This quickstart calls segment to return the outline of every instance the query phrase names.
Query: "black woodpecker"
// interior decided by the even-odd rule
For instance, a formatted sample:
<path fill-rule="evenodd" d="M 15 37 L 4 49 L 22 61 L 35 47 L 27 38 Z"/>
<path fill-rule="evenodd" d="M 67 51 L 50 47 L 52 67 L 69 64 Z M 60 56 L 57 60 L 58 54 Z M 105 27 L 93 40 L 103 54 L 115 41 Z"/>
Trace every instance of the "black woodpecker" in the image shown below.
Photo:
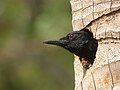
<path fill-rule="evenodd" d="M 89 69 L 93 64 L 94 60 L 96 56 L 96 53 L 98 45 L 98 41 L 94 38 L 93 37 L 93 33 L 86 28 L 83 29 L 79 31 L 74 31 L 68 34 L 64 37 L 63 37 L 58 40 L 53 40 L 43 42 L 46 44 L 56 45 L 64 48 L 74 54 L 78 56 L 81 62 L 83 67 L 87 69 Z"/>

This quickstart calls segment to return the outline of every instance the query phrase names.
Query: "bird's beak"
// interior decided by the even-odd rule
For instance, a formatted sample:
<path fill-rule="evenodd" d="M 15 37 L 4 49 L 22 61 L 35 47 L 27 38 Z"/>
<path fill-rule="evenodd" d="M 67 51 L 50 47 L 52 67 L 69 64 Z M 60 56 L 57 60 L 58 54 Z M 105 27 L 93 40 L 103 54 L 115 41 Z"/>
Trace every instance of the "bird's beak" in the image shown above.
<path fill-rule="evenodd" d="M 46 44 L 50 44 L 60 46 L 65 47 L 63 46 L 67 45 L 68 41 L 66 40 L 49 40 L 51 41 L 47 41 L 43 42 Z"/>

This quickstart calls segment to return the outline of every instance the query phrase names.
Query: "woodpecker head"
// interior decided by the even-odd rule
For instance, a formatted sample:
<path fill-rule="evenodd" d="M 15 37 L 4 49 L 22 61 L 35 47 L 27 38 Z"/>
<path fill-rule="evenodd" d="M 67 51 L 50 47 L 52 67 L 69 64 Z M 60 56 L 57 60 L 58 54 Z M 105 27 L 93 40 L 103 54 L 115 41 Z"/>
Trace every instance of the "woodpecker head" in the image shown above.
<path fill-rule="evenodd" d="M 58 40 L 52 40 L 44 42 L 46 44 L 50 44 L 59 46 L 64 48 L 77 55 L 78 56 L 80 56 L 81 55 L 82 57 L 82 53 L 89 48 L 87 48 L 87 42 L 88 44 L 89 40 L 93 38 L 93 34 L 87 29 L 85 29 L 87 28 L 83 29 L 79 31 L 74 31 L 68 34 L 64 37 L 63 37 Z M 83 52 L 81 52 L 82 49 Z"/>

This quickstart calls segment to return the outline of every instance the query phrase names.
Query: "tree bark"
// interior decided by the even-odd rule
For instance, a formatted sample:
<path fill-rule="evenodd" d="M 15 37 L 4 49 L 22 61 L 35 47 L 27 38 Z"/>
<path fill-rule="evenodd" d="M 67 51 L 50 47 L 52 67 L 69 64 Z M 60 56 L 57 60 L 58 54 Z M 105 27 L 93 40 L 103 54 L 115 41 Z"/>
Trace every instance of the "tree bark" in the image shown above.
<path fill-rule="evenodd" d="M 74 64 L 75 78 L 75 90 L 119 90 L 120 88 L 120 45 L 120 0 L 71 0 L 72 14 L 72 20 L 73 30 L 76 31 L 81 29 L 85 27 L 89 28 L 90 31 L 93 32 L 94 36 L 98 41 L 98 49 L 96 54 L 96 58 L 92 67 L 88 69 L 84 78 L 83 77 L 83 69 L 79 59 L 76 55 L 75 58 Z"/>

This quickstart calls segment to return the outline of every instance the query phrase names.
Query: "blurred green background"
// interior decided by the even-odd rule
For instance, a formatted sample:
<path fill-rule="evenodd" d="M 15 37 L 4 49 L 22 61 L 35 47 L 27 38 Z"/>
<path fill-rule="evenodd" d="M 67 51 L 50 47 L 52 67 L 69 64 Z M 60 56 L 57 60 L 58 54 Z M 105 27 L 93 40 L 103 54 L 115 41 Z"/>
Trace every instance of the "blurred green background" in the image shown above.
<path fill-rule="evenodd" d="M 74 83 L 73 62 L 73 54 L 72 54 L 65 50 L 61 48 L 55 46 L 45 45 L 42 42 L 46 40 L 57 39 L 72 31 L 71 18 L 71 10 L 69 0 L 0 0 L 0 90 L 73 90 L 74 88 Z"/>

